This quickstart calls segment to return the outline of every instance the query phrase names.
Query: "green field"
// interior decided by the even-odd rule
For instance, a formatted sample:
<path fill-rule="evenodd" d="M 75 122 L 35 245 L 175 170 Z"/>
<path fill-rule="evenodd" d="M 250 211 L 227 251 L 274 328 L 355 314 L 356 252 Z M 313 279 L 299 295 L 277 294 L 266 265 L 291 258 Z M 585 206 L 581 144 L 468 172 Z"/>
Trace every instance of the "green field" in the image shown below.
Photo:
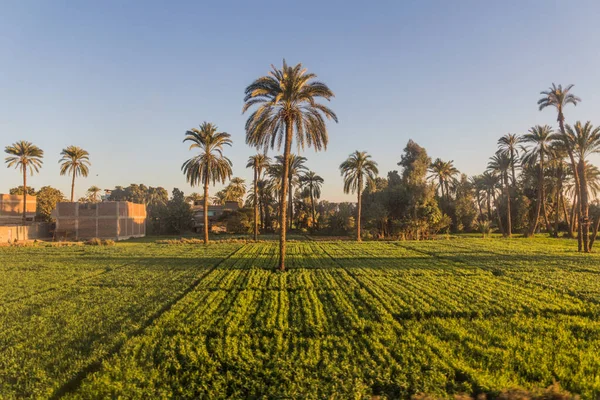
<path fill-rule="evenodd" d="M 556 379 L 564 388 L 587 399 L 600 396 L 600 256 L 577 254 L 575 241 L 548 239 L 460 239 L 422 242 L 289 242 L 288 273 L 271 272 L 276 263 L 277 243 L 213 243 L 207 246 L 127 242 L 108 247 L 79 246 L 67 247 L 0 247 L 0 398 L 105 398 L 120 395 L 124 398 L 368 398 L 374 394 L 387 398 L 404 398 L 423 391 L 443 398 L 455 393 L 496 393 L 505 387 L 546 387 Z"/>

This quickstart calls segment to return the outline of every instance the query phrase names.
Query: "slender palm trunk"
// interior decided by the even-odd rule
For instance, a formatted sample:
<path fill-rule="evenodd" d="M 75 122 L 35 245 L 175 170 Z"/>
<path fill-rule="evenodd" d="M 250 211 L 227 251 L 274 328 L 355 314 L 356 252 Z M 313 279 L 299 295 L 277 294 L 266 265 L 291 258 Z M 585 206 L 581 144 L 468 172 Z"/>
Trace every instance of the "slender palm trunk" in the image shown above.
<path fill-rule="evenodd" d="M 71 192 L 71 202 L 74 202 L 74 192 L 75 180 L 76 174 L 76 170 L 74 167 L 72 179 Z"/>
<path fill-rule="evenodd" d="M 507 219 L 506 236 L 510 238 L 512 235 L 511 213 L 511 207 L 510 190 L 508 182 L 508 174 L 506 174 L 504 178 L 505 178 L 505 194 L 507 198 Z"/>
<path fill-rule="evenodd" d="M 595 222 L 594 224 L 593 231 L 592 235 L 590 239 L 589 247 L 590 253 L 593 249 L 593 245 L 596 239 L 600 225 L 600 217 L 598 217 Z"/>
<path fill-rule="evenodd" d="M 294 210 L 293 207 L 293 190 L 292 177 L 289 171 L 288 170 L 288 174 L 290 174 L 288 181 L 288 193 L 289 213 L 289 217 L 288 215 L 289 223 L 289 229 L 292 230 L 292 226 Z"/>
<path fill-rule="evenodd" d="M 571 210 L 570 227 L 571 225 L 571 237 L 574 237 L 577 227 L 576 211 L 578 208 L 578 200 L 579 202 L 577 190 L 575 191 L 573 196 L 573 200 Z"/>
<path fill-rule="evenodd" d="M 575 184 L 575 192 L 581 200 L 581 191 L 579 175 L 577 168 L 577 164 L 575 160 L 573 150 L 570 146 L 566 146 L 569 157 L 571 164 L 574 176 Z M 568 138 L 564 126 L 564 116 L 561 108 L 558 111 L 558 118 L 559 126 L 561 133 L 563 137 Z M 578 224 L 578 251 L 582 251 L 581 224 Z M 581 201 L 578 201 L 578 215 L 580 220 L 582 214 Z"/>
<path fill-rule="evenodd" d="M 590 223 L 589 218 L 589 198 L 587 186 L 587 180 L 585 174 L 585 163 L 582 159 L 579 162 L 579 171 L 580 185 L 581 195 L 580 208 L 581 212 L 580 219 L 580 229 L 582 232 L 583 251 L 586 253 L 590 252 L 589 245 L 589 227 Z"/>
<path fill-rule="evenodd" d="M 498 225 L 500 230 L 503 235 L 505 235 L 505 231 L 503 227 L 501 216 L 500 214 L 498 202 L 497 203 L 496 198 L 494 192 L 492 192 L 493 201 L 496 209 L 496 212 L 498 221 Z"/>
<path fill-rule="evenodd" d="M 290 168 L 289 167 L 290 153 L 293 135 L 293 122 L 289 117 L 286 121 L 286 134 L 284 150 L 284 155 L 282 177 L 281 202 L 280 211 L 280 246 L 279 269 L 281 271 L 285 271 L 286 240 L 287 216 L 287 208 L 286 201 L 288 193 L 289 173 Z"/>
<path fill-rule="evenodd" d="M 313 188 L 311 185 L 310 190 L 311 205 L 312 211 L 312 224 L 313 230 L 316 226 L 316 215 L 315 204 Z"/>
<path fill-rule="evenodd" d="M 555 216 L 554 227 L 554 238 L 558 238 L 559 234 L 559 230 L 560 210 L 560 198 L 562 190 L 562 185 L 561 174 L 557 174 L 557 178 L 558 178 L 557 182 L 556 195 Z"/>
<path fill-rule="evenodd" d="M 510 149 L 511 159 L 511 165 L 512 181 L 512 185 L 510 185 L 514 188 L 516 185 L 516 181 L 515 164 L 514 149 L 512 148 Z"/>
<path fill-rule="evenodd" d="M 362 241 L 361 234 L 361 224 L 362 198 L 362 178 L 363 177 L 359 176 L 358 184 L 357 197 L 357 240 L 358 242 Z"/>
<path fill-rule="evenodd" d="M 208 207 L 209 191 L 209 172 L 207 167 L 204 185 L 204 243 L 208 245 L 209 239 L 209 224 L 208 211 L 209 205 Z"/>
<path fill-rule="evenodd" d="M 491 201 L 490 199 L 491 195 L 489 191 L 487 193 L 487 208 L 488 220 L 491 221 L 492 221 L 491 205 Z"/>
<path fill-rule="evenodd" d="M 27 203 L 27 165 L 23 163 L 23 187 L 24 191 L 23 196 L 23 215 L 22 217 L 24 226 L 26 223 Z"/>
<path fill-rule="evenodd" d="M 568 231 L 569 235 L 572 235 L 573 230 L 572 229 L 572 222 L 569 218 L 569 216 L 566 204 L 564 193 L 560 193 L 561 199 L 561 203 L 565 222 L 567 223 L 569 232 Z"/>
<path fill-rule="evenodd" d="M 532 236 L 535 234 L 542 209 L 543 200 L 544 194 L 544 181 L 543 170 L 544 166 L 543 161 L 543 156 L 544 155 L 540 154 L 540 161 L 538 175 L 538 183 L 536 203 L 536 212 L 530 231 L 530 235 Z"/>
<path fill-rule="evenodd" d="M 257 183 L 258 177 L 258 172 L 256 167 L 255 165 L 254 172 L 254 241 L 258 240 L 259 213 L 258 204 L 259 203 L 258 198 L 258 187 Z"/>
<path fill-rule="evenodd" d="M 478 220 L 481 220 L 482 218 L 482 208 L 481 204 L 480 195 L 479 191 L 475 190 L 475 192 L 476 200 L 479 212 L 479 216 Z"/>

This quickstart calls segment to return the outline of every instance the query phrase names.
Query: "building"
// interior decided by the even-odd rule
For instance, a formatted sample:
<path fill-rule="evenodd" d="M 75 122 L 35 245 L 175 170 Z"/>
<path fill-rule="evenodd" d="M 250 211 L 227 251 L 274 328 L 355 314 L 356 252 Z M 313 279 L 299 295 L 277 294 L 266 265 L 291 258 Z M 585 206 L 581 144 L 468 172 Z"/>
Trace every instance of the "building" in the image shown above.
<path fill-rule="evenodd" d="M 221 216 L 224 212 L 237 211 L 239 208 L 239 203 L 236 201 L 226 201 L 224 205 L 209 205 L 208 209 L 209 229 L 212 229 L 216 222 Z M 193 221 L 194 219 L 193 227 L 196 232 L 202 232 L 204 225 L 204 205 L 203 200 L 198 200 L 200 201 L 195 201 L 192 208 L 193 212 Z"/>
<path fill-rule="evenodd" d="M 82 203 L 59 202 L 52 214 L 56 221 L 55 239 L 76 240 L 95 238 L 121 240 L 133 237 L 143 237 L 146 233 L 146 205 L 122 201 L 118 202 Z"/>
<path fill-rule="evenodd" d="M 23 195 L 16 195 L 0 194 L 0 225 L 17 225 L 23 223 Z M 37 202 L 36 201 L 36 196 L 28 195 L 26 201 L 26 218 L 27 222 L 33 222 L 35 218 Z"/>

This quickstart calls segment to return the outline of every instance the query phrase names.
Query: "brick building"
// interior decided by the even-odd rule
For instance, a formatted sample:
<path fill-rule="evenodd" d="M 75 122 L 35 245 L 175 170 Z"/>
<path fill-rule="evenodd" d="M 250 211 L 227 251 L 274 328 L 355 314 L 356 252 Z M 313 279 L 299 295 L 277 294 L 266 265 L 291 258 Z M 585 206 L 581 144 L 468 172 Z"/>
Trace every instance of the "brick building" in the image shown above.
<path fill-rule="evenodd" d="M 22 218 L 23 214 L 23 195 L 16 195 L 0 194 L 0 225 L 7 225 L 22 224 L 23 220 Z M 36 196 L 27 195 L 26 212 L 26 217 L 28 222 L 33 222 L 36 214 Z"/>
<path fill-rule="evenodd" d="M 59 202 L 52 214 L 56 221 L 55 236 L 73 240 L 96 238 L 120 240 L 136 237 L 143 237 L 146 233 L 146 205 L 121 201 L 119 202 L 81 203 Z"/>

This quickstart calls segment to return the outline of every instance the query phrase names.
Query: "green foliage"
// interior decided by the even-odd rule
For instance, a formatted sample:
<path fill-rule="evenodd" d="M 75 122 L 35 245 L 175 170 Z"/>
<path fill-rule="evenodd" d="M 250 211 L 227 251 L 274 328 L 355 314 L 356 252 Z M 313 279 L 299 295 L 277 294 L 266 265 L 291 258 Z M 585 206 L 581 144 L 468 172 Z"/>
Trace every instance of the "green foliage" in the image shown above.
<path fill-rule="evenodd" d="M 192 220 L 192 210 L 190 204 L 186 200 L 184 194 L 181 190 L 174 188 L 172 192 L 172 196 L 165 208 L 166 213 L 165 217 L 166 233 L 173 234 L 179 234 L 187 231 L 191 228 Z"/>
<path fill-rule="evenodd" d="M 23 195 L 24 192 L 23 185 L 17 186 L 19 187 L 9 189 L 9 194 L 12 195 Z M 27 194 L 32 196 L 36 195 L 36 190 L 33 188 L 28 186 L 27 189 Z"/>
<path fill-rule="evenodd" d="M 51 216 L 52 211 L 55 209 L 58 202 L 65 201 L 65 197 L 61 191 L 50 186 L 44 186 L 36 193 L 37 209 L 37 218 L 41 220 L 46 222 L 50 222 L 53 220 Z"/>
<path fill-rule="evenodd" d="M 287 274 L 272 272 L 277 262 L 278 243 L 213 243 L 207 246 L 194 239 L 165 240 L 163 245 L 135 241 L 108 246 L 51 247 L 47 245 L 0 247 L 3 288 L 0 292 L 3 327 L 0 337 L 5 350 L 0 354 L 0 398 L 26 397 L 109 398 L 362 398 L 405 398 L 428 392 L 431 398 L 449 398 L 461 392 L 473 396 L 483 393 L 492 398 L 567 398 L 564 390 L 588 398 L 598 398 L 600 386 L 595 378 L 600 364 L 600 307 L 596 301 L 600 294 L 600 255 L 578 255 L 574 241 L 550 239 L 487 240 L 464 238 L 453 240 L 410 242 L 289 242 Z M 538 388 L 550 386 L 557 380 L 565 390 L 551 389 L 554 397 L 516 397 L 517 393 L 543 396 Z M 513 397 L 501 395 L 509 387 Z"/>

